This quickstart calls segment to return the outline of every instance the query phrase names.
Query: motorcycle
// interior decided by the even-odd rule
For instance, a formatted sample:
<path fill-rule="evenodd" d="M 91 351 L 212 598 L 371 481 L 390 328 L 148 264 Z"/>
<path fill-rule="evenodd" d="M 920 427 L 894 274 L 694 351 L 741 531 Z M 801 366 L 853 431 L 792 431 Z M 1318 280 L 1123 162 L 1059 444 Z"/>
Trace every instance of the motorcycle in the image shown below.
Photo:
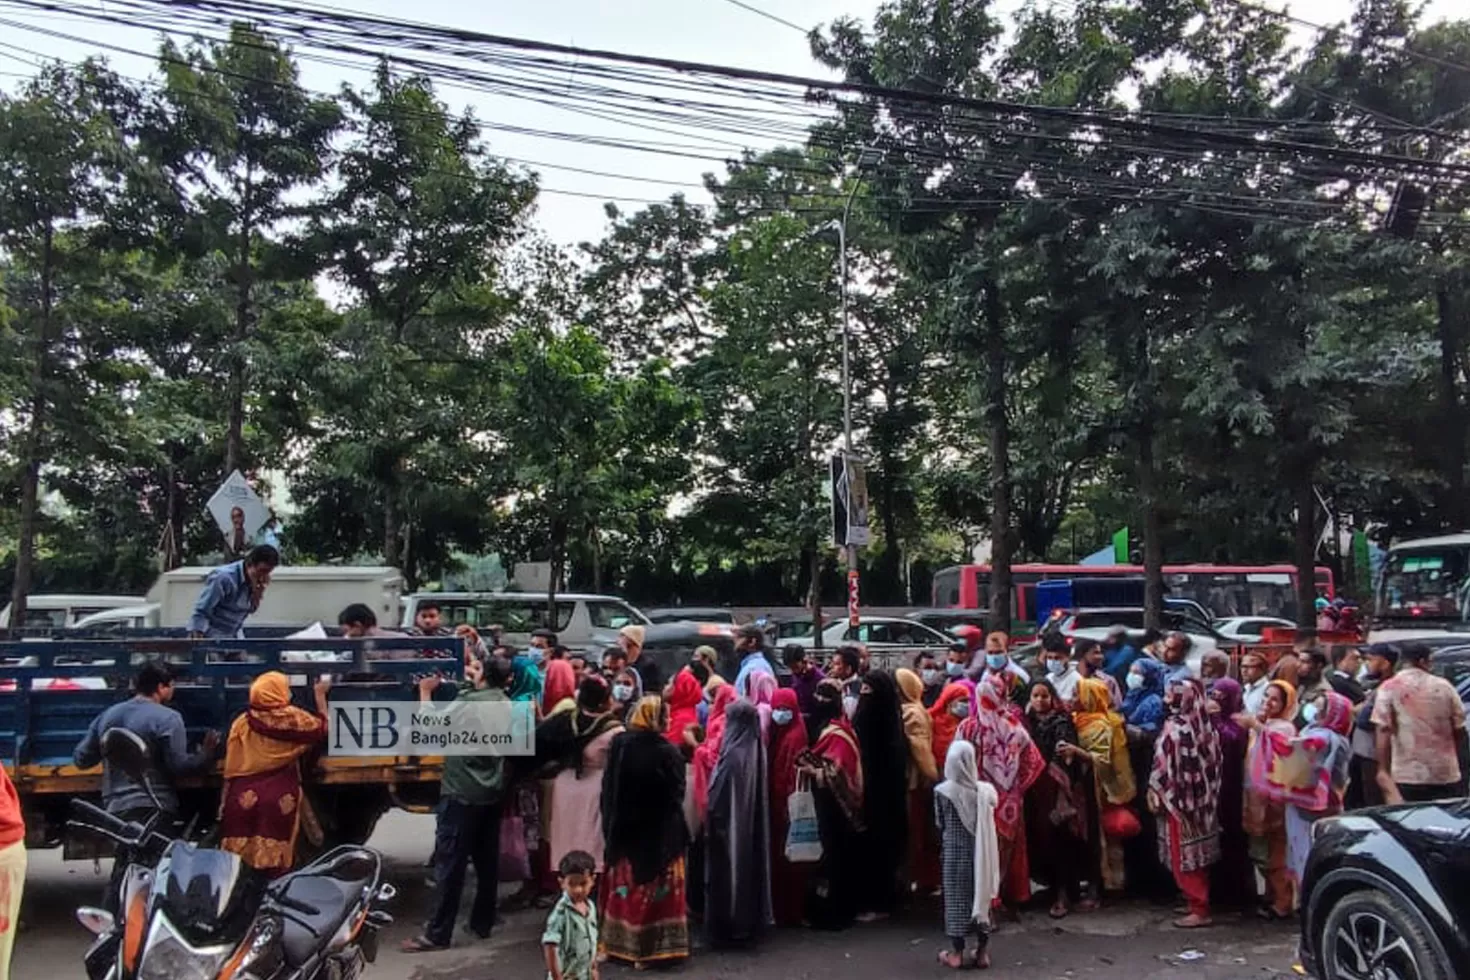
<path fill-rule="evenodd" d="M 237 855 L 157 833 L 157 816 L 143 824 L 125 821 L 85 801 L 72 800 L 70 827 L 113 840 L 130 857 L 118 898 L 118 914 L 87 906 L 77 910 L 78 921 L 96 937 L 84 960 L 89 980 L 354 980 L 377 958 L 378 934 L 393 918 L 377 906 L 391 901 L 397 891 L 382 879 L 382 858 L 371 849 L 342 845 L 298 870 L 272 881 L 243 863 Z M 138 782 L 158 805 L 148 770 L 149 750 L 142 738 L 125 729 L 110 729 L 102 739 L 103 758 Z"/>

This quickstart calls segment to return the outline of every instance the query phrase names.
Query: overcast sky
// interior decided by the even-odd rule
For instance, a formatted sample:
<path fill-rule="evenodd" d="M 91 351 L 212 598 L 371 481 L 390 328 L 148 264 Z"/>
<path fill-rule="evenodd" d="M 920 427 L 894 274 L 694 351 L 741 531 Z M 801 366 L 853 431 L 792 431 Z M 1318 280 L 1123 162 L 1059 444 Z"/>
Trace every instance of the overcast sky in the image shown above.
<path fill-rule="evenodd" d="M 609 49 L 800 75 L 824 74 L 811 57 L 804 35 L 727 0 L 481 0 L 335 0 L 334 5 L 381 15 L 584 47 Z M 544 189 L 595 195 L 587 198 L 547 192 L 540 197 L 538 223 L 552 239 L 567 245 L 599 237 L 605 226 L 602 196 L 662 199 L 682 188 L 696 201 L 707 201 L 704 191 L 682 187 L 716 165 L 707 162 L 496 132 L 487 134 L 494 151 L 518 161 L 535 162 Z M 34 57 L 16 48 L 74 62 L 90 54 L 106 54 L 119 72 L 132 77 L 147 77 L 153 66 L 142 59 L 103 49 L 105 44 L 152 52 L 158 39 L 146 32 L 90 23 L 59 15 L 42 16 L 23 12 L 0 1 L 0 18 L 95 40 L 90 46 L 0 25 L 0 82 L 12 88 L 19 74 L 33 70 Z M 575 113 L 512 99 L 445 88 L 439 94 L 457 110 L 471 104 L 481 119 L 543 129 L 597 133 L 624 139 L 641 135 L 637 127 L 600 122 Z M 870 20 L 879 0 L 749 0 L 751 5 L 805 28 L 848 15 Z M 344 81 L 362 83 L 364 77 L 330 65 L 303 64 L 303 83 L 315 90 L 336 91 Z M 1299 18 L 1329 24 L 1348 15 L 1350 0 L 1302 0 L 1288 8 Z M 1458 0 L 1430 0 L 1430 18 L 1446 17 Z M 555 165 L 634 176 L 642 180 L 616 179 L 556 169 Z M 73 7 L 105 5 L 105 0 L 73 0 Z M 1017 9 L 1020 0 L 999 0 L 1002 11 Z M 1280 10 L 1281 0 L 1265 0 Z"/>

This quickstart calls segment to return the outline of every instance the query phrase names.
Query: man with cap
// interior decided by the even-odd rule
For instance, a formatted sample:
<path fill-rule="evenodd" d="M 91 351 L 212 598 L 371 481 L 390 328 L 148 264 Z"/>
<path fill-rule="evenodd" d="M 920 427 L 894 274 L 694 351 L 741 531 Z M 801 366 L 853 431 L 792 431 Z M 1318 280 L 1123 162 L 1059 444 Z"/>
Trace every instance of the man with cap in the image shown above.
<path fill-rule="evenodd" d="M 1383 797 L 1377 782 L 1377 741 L 1372 715 L 1379 687 L 1393 676 L 1399 657 L 1399 649 L 1396 645 L 1379 643 L 1368 647 L 1362 654 L 1363 660 L 1361 682 L 1367 690 L 1361 707 L 1357 710 L 1351 741 L 1353 755 L 1349 767 L 1350 780 L 1345 799 L 1346 809 L 1382 805 Z"/>
<path fill-rule="evenodd" d="M 742 698 L 748 697 L 749 683 L 752 673 L 765 673 L 775 678 L 775 672 L 765 654 L 766 634 L 761 628 L 753 624 L 745 624 L 737 629 L 735 639 L 735 649 L 741 660 L 735 683 L 736 695 Z"/>
<path fill-rule="evenodd" d="M 964 646 L 966 658 L 966 670 L 975 672 L 971 679 L 976 679 L 985 666 L 984 659 L 984 632 L 977 626 L 970 624 L 965 624 L 955 628 L 951 632 Z"/>

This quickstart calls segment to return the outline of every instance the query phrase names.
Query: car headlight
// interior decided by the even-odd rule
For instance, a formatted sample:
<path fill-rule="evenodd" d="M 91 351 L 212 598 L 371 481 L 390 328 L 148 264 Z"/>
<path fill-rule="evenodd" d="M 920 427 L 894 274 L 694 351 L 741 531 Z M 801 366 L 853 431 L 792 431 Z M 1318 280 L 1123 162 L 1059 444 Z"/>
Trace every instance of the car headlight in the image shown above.
<path fill-rule="evenodd" d="M 155 919 L 147 939 L 141 963 L 136 976 L 138 980 L 214 980 L 233 950 L 232 946 L 222 945 L 199 948 L 192 947 L 176 932 L 162 914 Z"/>

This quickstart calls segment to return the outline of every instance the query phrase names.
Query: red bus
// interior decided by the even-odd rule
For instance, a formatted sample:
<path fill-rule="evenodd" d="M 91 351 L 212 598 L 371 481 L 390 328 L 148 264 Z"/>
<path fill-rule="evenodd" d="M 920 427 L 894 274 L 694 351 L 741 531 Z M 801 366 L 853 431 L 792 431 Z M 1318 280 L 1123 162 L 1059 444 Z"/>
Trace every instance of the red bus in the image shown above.
<path fill-rule="evenodd" d="M 1220 618 L 1236 616 L 1269 616 L 1295 620 L 1297 605 L 1295 565 L 1253 565 L 1180 564 L 1163 566 L 1164 583 L 1169 596 L 1194 600 Z M 1143 565 L 1102 565 L 1016 564 L 1012 566 L 1012 620 L 1021 624 L 1035 619 L 1034 583 L 1047 579 L 1111 576 L 1143 576 Z M 942 608 L 986 609 L 990 600 L 991 566 L 970 564 L 944 568 L 935 574 L 933 582 L 933 606 Z M 1335 599 L 1335 585 L 1331 569 L 1319 565 L 1314 572 L 1317 595 Z"/>

